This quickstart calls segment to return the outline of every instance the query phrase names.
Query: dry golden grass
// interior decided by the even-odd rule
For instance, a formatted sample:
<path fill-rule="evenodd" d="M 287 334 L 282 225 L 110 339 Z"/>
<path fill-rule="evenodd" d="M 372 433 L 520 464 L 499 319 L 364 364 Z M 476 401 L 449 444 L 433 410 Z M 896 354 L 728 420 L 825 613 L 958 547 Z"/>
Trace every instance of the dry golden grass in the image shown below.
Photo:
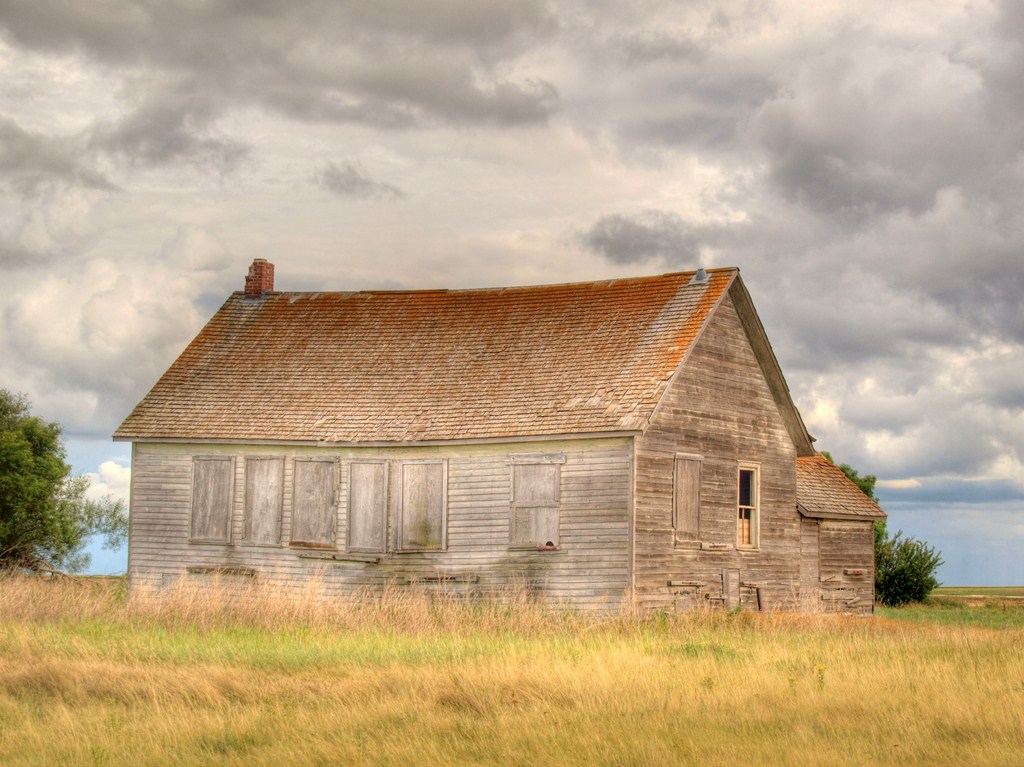
<path fill-rule="evenodd" d="M 553 765 L 873 765 L 1019 765 L 1024 747 L 1024 631 L 918 624 L 900 620 L 753 614 L 693 613 L 679 616 L 587 615 L 543 609 L 519 597 L 502 604 L 474 604 L 402 590 L 356 604 L 324 600 L 314 586 L 286 596 L 253 588 L 242 601 L 223 587 L 182 587 L 167 600 L 124 600 L 114 587 L 31 580 L 0 580 L 0 765 L 270 765 L 315 764 L 448 765 L 452 764 Z"/>

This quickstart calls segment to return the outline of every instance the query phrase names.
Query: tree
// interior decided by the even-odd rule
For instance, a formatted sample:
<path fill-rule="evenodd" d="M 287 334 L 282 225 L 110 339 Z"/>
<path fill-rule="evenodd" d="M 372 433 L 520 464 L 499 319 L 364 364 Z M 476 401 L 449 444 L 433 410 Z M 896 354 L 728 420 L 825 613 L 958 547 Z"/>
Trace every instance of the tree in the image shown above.
<path fill-rule="evenodd" d="M 939 585 L 935 572 L 942 563 L 941 553 L 923 542 L 910 537 L 904 537 L 901 530 L 890 538 L 885 519 L 874 522 L 875 596 L 884 605 L 895 606 L 926 600 L 931 591 Z M 878 502 L 874 490 L 877 479 L 874 475 L 859 475 L 858 471 L 847 464 L 838 464 L 838 468 L 872 500 Z M 835 463 L 830 454 L 822 452 L 828 460 Z"/>
<path fill-rule="evenodd" d="M 891 539 L 885 539 L 878 545 L 878 535 L 876 530 L 876 598 L 885 605 L 894 606 L 926 600 L 930 593 L 939 583 L 934 574 L 938 566 L 942 564 L 941 554 L 924 542 L 902 536 L 902 531 L 898 531 Z"/>
<path fill-rule="evenodd" d="M 109 495 L 97 502 L 86 497 L 90 482 L 86 476 L 72 476 L 61 437 L 61 425 L 31 415 L 27 397 L 0 388 L 0 569 L 25 569 L 38 572 L 79 571 L 87 566 L 90 558 L 83 550 L 89 537 L 98 534 L 103 536 L 107 547 L 118 548 L 127 536 L 127 517 L 123 502 Z"/>

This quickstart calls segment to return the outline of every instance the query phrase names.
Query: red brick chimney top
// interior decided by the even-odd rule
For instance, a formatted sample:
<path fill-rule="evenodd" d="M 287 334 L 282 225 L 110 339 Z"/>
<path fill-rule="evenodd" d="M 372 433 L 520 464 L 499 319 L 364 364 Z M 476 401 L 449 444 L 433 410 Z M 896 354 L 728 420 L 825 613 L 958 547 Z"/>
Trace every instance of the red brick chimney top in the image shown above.
<path fill-rule="evenodd" d="M 274 290 L 274 265 L 261 257 L 253 260 L 245 280 L 245 297 L 253 299 L 260 298 L 267 292 Z"/>

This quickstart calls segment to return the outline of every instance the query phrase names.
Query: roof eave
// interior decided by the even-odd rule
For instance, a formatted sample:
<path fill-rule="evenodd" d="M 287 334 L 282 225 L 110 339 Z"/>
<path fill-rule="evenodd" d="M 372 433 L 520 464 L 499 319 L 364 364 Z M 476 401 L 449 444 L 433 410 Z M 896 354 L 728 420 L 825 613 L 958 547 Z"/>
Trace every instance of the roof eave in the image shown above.
<path fill-rule="evenodd" d="M 809 509 L 802 504 L 797 503 L 797 509 L 802 517 L 813 519 L 824 519 L 846 521 L 856 521 L 871 522 L 886 519 L 888 515 L 884 511 L 880 509 L 877 513 L 873 512 L 861 514 L 855 513 L 848 513 L 825 511 L 814 511 Z"/>
<path fill-rule="evenodd" d="M 183 437 L 114 435 L 112 440 L 120 442 L 172 444 L 270 445 L 337 449 L 342 448 L 403 447 L 519 443 L 621 438 L 641 436 L 642 430 L 618 430 L 595 432 L 487 437 L 451 439 L 349 441 L 298 440 L 247 438 L 211 438 Z"/>

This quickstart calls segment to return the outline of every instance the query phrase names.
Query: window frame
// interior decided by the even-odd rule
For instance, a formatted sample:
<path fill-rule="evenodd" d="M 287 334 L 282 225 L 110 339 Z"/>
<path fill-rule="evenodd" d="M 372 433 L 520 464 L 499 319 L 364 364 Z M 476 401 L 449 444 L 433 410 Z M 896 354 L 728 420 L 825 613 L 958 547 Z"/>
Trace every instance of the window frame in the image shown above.
<path fill-rule="evenodd" d="M 520 550 L 560 550 L 562 545 L 561 536 L 561 516 L 562 467 L 565 463 L 565 456 L 561 454 L 543 454 L 541 455 L 524 455 L 510 456 L 507 461 L 509 468 L 510 493 L 509 498 L 509 548 Z M 519 503 L 516 492 L 516 466 L 537 466 L 539 465 L 550 465 L 556 467 L 554 493 L 550 503 Z M 537 510 L 553 509 L 556 534 L 552 547 L 544 542 L 523 543 L 515 540 L 515 526 L 516 510 L 522 508 Z"/>
<path fill-rule="evenodd" d="M 751 550 L 758 549 L 760 544 L 760 495 L 760 480 L 761 466 L 757 463 L 744 461 L 739 463 L 737 468 L 736 529 L 736 541 L 737 549 Z M 751 472 L 750 505 L 741 505 L 742 493 L 741 494 L 743 472 Z M 744 542 L 742 538 L 742 514 L 745 509 L 748 513 L 749 531 L 750 538 L 749 542 Z"/>
<path fill-rule="evenodd" d="M 235 455 L 193 455 L 191 466 L 191 481 L 189 511 L 189 528 L 188 539 L 189 543 L 227 545 L 231 545 L 235 487 Z M 223 511 L 225 533 L 223 537 L 200 536 L 196 535 L 197 485 L 197 465 L 203 463 L 225 463 L 229 465 L 225 479 L 226 483 L 226 502 Z"/>

